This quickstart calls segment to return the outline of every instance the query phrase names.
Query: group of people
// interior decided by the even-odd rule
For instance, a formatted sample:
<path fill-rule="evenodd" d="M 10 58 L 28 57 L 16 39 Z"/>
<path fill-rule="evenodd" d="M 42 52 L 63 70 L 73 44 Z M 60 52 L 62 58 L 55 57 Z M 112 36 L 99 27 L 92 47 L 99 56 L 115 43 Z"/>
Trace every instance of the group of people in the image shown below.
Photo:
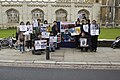
<path fill-rule="evenodd" d="M 79 27 L 80 27 L 81 33 L 80 34 L 75 36 L 76 38 L 76 48 L 81 48 L 81 52 L 82 51 L 85 49 L 87 51 L 88 51 L 88 47 L 89 48 L 91 52 L 96 52 L 97 51 L 97 47 L 98 37 L 100 33 L 100 27 L 99 26 L 96 22 L 96 20 L 93 20 L 91 23 L 89 19 L 83 19 L 81 20 L 78 18 L 75 24 L 77 24 L 74 26 Z M 86 38 L 88 40 L 86 42 L 87 46 L 82 46 L 80 45 L 81 41 L 80 39 L 82 38 Z"/>
<path fill-rule="evenodd" d="M 75 27 L 80 27 L 81 32 L 80 34 L 75 36 L 76 48 L 81 48 L 81 51 L 86 50 L 87 52 L 89 48 L 91 52 L 92 51 L 96 52 L 97 50 L 97 45 L 98 37 L 100 33 L 100 28 L 98 24 L 97 24 L 95 20 L 93 20 L 90 24 L 90 20 L 88 19 L 84 19 L 80 20 L 79 17 L 75 23 Z M 22 21 L 18 27 L 17 26 L 16 36 L 16 40 L 17 40 L 16 44 L 19 45 L 19 48 L 22 53 L 26 50 L 27 51 L 33 50 L 32 49 L 33 46 L 34 48 L 34 41 L 37 40 L 41 40 L 43 39 L 42 34 L 40 20 L 38 19 L 39 20 L 34 20 L 33 23 L 31 23 L 28 21 L 27 20 L 26 24 Z M 49 36 L 57 36 L 58 32 L 59 34 L 60 32 L 58 28 L 57 21 L 54 21 L 52 27 L 47 23 L 49 22 L 46 20 L 45 19 L 44 24 L 47 24 L 50 26 L 47 26 L 46 32 L 49 32 L 50 33 Z M 50 46 L 49 44 L 49 38 L 45 39 L 47 40 L 47 45 L 49 45 L 50 47 L 49 50 L 51 51 L 55 51 L 55 47 L 54 46 L 50 44 Z M 88 45 L 86 46 L 81 46 L 81 42 L 83 43 L 85 43 L 85 41 L 83 42 L 81 40 L 82 38 L 86 38 L 87 40 L 86 44 Z M 27 49 L 24 48 L 26 47 Z"/>
<path fill-rule="evenodd" d="M 26 51 L 28 51 L 32 50 L 32 49 L 34 46 L 34 41 L 37 40 L 43 40 L 42 35 L 40 21 L 38 18 L 38 20 L 34 20 L 32 24 L 28 21 L 27 20 L 26 25 L 23 21 L 19 23 L 21 24 L 17 27 L 16 36 L 16 40 L 17 40 L 16 44 L 19 48 L 22 53 Z M 55 20 L 53 23 L 52 29 L 49 24 L 49 26 L 47 26 L 47 30 L 45 30 L 51 34 L 49 35 L 56 36 L 58 32 L 57 22 Z M 44 24 L 48 24 L 48 21 L 46 20 L 45 19 Z M 53 47 L 51 47 L 50 50 L 54 51 Z M 46 39 L 47 41 L 48 44 L 49 39 Z M 25 49 L 26 46 L 27 49 Z"/>

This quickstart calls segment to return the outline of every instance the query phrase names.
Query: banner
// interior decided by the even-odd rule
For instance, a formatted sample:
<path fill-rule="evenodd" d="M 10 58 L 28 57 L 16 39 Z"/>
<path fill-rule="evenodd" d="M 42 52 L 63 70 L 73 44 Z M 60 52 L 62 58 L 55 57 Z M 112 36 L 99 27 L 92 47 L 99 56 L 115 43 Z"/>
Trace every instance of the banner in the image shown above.
<path fill-rule="evenodd" d="M 80 38 L 80 46 L 82 47 L 86 47 L 87 45 L 87 38 Z"/>
<path fill-rule="evenodd" d="M 21 31 L 27 31 L 27 26 L 25 25 L 21 25 L 19 26 L 20 30 Z"/>
<path fill-rule="evenodd" d="M 46 49 L 47 45 L 47 40 L 36 40 L 35 43 L 35 50 L 44 49 Z"/>
<path fill-rule="evenodd" d="M 42 32 L 42 38 L 49 38 L 50 34 L 49 32 Z"/>
<path fill-rule="evenodd" d="M 62 42 L 75 42 L 75 40 L 74 36 L 70 36 L 72 35 L 70 34 L 75 32 L 75 22 L 61 22 L 60 25 L 61 39 Z"/>

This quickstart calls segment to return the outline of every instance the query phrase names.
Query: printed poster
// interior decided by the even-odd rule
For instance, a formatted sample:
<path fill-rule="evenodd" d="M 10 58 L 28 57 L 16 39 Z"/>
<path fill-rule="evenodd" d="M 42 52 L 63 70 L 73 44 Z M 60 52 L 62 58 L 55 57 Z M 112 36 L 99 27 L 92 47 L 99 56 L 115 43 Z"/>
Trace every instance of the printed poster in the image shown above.
<path fill-rule="evenodd" d="M 27 31 L 27 26 L 25 25 L 21 25 L 19 26 L 20 30 L 21 31 Z"/>
<path fill-rule="evenodd" d="M 72 32 L 74 35 L 75 29 L 75 22 L 60 22 L 60 26 L 61 38 L 61 42 L 75 42 L 75 40 L 74 36 L 71 35 Z"/>
<path fill-rule="evenodd" d="M 44 49 L 46 49 L 47 45 L 47 40 L 36 40 L 35 43 L 35 50 Z"/>
<path fill-rule="evenodd" d="M 83 25 L 83 29 L 85 32 L 89 32 L 89 26 L 87 25 Z"/>
<path fill-rule="evenodd" d="M 87 45 L 87 38 L 80 38 L 80 46 L 82 47 L 86 47 Z"/>
<path fill-rule="evenodd" d="M 81 27 L 77 27 L 69 29 L 71 30 L 70 33 L 71 31 L 71 36 L 79 35 L 81 31 L 80 28 Z"/>
<path fill-rule="evenodd" d="M 47 24 L 41 24 L 41 32 L 46 32 L 47 31 L 47 27 L 50 25 Z"/>
<path fill-rule="evenodd" d="M 48 42 L 57 42 L 57 36 L 50 36 L 49 40 L 51 40 Z"/>
<path fill-rule="evenodd" d="M 38 26 L 38 22 L 39 21 L 35 20 L 33 22 L 33 27 L 38 27 L 39 25 Z"/>
<path fill-rule="evenodd" d="M 96 26 L 91 24 L 90 30 L 90 34 L 93 35 L 99 35 L 99 28 L 97 24 Z"/>
<path fill-rule="evenodd" d="M 42 38 L 49 38 L 50 34 L 49 32 L 42 32 Z"/>

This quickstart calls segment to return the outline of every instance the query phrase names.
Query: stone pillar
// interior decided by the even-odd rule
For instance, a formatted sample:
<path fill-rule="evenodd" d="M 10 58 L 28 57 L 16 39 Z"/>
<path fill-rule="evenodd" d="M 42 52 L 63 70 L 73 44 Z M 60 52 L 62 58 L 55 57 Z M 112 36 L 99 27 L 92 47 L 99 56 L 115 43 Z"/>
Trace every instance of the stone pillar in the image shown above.
<path fill-rule="evenodd" d="M 76 12 L 75 6 L 73 2 L 71 3 L 70 14 L 70 21 L 75 21 L 77 17 L 75 16 L 78 14 L 75 14 Z"/>
<path fill-rule="evenodd" d="M 0 26 L 2 23 L 2 6 L 0 1 L 0 14 L 1 12 L 0 17 Z"/>
<path fill-rule="evenodd" d="M 22 8 L 22 14 L 21 14 L 23 22 L 25 22 L 25 24 L 28 20 L 28 15 L 29 17 L 28 12 L 27 3 L 24 1 Z"/>
<path fill-rule="evenodd" d="M 100 4 L 98 3 L 94 3 L 93 6 L 93 20 L 97 20 L 97 22 L 100 22 Z"/>
<path fill-rule="evenodd" d="M 47 10 L 46 15 L 48 16 L 46 16 L 49 23 L 52 23 L 52 17 L 53 19 L 52 15 L 53 17 L 52 10 L 53 12 L 52 7 L 52 3 L 48 2 L 50 3 L 46 3 L 49 4 L 47 6 Z"/>

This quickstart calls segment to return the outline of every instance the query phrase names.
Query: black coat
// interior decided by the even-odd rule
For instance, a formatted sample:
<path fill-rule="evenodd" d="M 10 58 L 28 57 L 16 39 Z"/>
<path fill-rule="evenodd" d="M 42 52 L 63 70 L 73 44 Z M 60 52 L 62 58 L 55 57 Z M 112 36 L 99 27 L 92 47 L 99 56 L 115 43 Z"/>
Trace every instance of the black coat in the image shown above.
<path fill-rule="evenodd" d="M 53 36 L 56 36 L 58 32 L 58 28 L 57 25 L 53 25 L 52 30 Z"/>

